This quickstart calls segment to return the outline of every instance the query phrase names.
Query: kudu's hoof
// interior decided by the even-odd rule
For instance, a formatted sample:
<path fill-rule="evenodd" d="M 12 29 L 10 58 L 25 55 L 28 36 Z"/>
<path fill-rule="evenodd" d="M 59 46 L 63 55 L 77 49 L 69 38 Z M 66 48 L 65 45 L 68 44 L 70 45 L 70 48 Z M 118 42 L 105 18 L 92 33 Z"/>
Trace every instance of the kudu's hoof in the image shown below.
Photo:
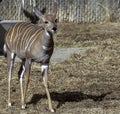
<path fill-rule="evenodd" d="M 50 109 L 51 112 L 55 112 L 55 110 L 54 109 Z"/>
<path fill-rule="evenodd" d="M 8 104 L 8 107 L 11 107 L 12 105 L 12 103 L 10 101 Z"/>
<path fill-rule="evenodd" d="M 26 109 L 26 103 L 24 106 L 23 104 L 21 108 L 24 109 L 22 110 Z"/>

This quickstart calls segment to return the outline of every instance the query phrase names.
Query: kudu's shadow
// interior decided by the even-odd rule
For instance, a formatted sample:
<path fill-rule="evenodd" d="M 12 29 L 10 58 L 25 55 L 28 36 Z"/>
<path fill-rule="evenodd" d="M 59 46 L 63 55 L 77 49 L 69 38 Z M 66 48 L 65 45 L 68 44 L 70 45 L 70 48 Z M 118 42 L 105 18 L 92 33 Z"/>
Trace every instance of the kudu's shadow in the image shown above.
<path fill-rule="evenodd" d="M 52 92 L 51 95 L 52 100 L 54 101 L 58 101 L 58 104 L 56 108 L 58 108 L 62 106 L 65 102 L 79 102 L 83 100 L 90 99 L 91 99 L 95 102 L 99 102 L 103 100 L 108 94 L 111 94 L 111 92 L 109 92 L 99 95 L 88 95 L 81 92 L 66 92 L 60 93 L 56 92 Z M 29 104 L 34 104 L 34 105 L 38 103 L 40 100 L 40 99 L 44 98 L 48 98 L 46 96 L 46 94 L 42 95 L 38 94 L 34 94 L 30 102 L 26 103 Z"/>

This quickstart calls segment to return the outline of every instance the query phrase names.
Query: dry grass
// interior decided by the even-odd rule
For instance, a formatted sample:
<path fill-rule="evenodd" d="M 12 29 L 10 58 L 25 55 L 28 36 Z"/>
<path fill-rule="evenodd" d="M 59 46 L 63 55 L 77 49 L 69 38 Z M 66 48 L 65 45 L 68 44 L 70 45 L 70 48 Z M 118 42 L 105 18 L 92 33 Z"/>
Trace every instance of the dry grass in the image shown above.
<path fill-rule="evenodd" d="M 75 54 L 70 56 L 69 60 L 59 63 L 51 63 L 49 75 L 49 84 L 54 108 L 56 109 L 56 114 L 97 114 L 107 114 L 105 113 L 114 114 L 118 114 L 120 110 L 120 69 L 120 36 L 119 32 L 120 30 L 120 26 L 115 24 L 97 25 L 90 25 L 86 27 L 82 25 L 75 25 L 71 23 L 71 24 L 64 24 L 60 25 L 60 30 L 55 41 L 58 47 L 70 47 L 95 46 L 96 48 L 87 50 L 83 53 Z M 0 64 L 0 85 L 1 89 L 0 98 L 0 112 L 3 114 L 9 114 L 7 113 L 16 114 L 50 114 L 50 112 L 46 110 L 47 105 L 46 100 L 46 96 L 42 82 L 42 78 L 40 75 L 40 69 L 39 65 L 34 63 L 32 67 L 30 85 L 28 91 L 27 99 L 28 103 L 28 107 L 26 111 L 20 110 L 20 95 L 19 84 L 17 78 L 17 73 L 19 65 L 18 63 L 15 64 L 15 68 L 13 77 L 12 90 L 12 99 L 15 105 L 10 109 L 8 109 L 7 105 L 7 77 L 6 75 L 7 71 L 6 60 L 1 57 Z M 74 32 L 73 30 L 74 27 Z M 72 24 L 72 28 L 71 25 Z"/>
<path fill-rule="evenodd" d="M 55 46 L 58 47 L 81 47 L 96 46 L 101 45 L 101 43 L 107 40 L 112 39 L 118 40 L 120 41 L 119 39 L 114 36 L 117 36 L 118 37 L 120 28 L 119 30 L 120 25 L 115 23 L 101 24 L 83 24 L 67 23 L 63 23 L 58 25 L 58 29 L 59 29 L 55 39 Z"/>

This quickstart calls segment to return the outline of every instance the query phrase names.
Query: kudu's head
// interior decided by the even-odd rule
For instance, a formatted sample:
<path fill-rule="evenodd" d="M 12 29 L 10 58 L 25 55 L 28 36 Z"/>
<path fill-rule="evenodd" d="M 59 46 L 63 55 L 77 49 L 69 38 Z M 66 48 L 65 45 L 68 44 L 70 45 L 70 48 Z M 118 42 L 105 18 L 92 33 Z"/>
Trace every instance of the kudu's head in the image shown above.
<path fill-rule="evenodd" d="M 53 7 L 52 6 L 50 14 L 43 14 L 40 12 L 35 8 L 34 7 L 34 11 L 37 17 L 39 17 L 41 19 L 45 26 L 45 30 L 47 30 L 47 31 L 52 33 L 56 33 L 57 29 L 57 21 L 56 17 L 57 11 L 57 2 L 54 2 Z"/>

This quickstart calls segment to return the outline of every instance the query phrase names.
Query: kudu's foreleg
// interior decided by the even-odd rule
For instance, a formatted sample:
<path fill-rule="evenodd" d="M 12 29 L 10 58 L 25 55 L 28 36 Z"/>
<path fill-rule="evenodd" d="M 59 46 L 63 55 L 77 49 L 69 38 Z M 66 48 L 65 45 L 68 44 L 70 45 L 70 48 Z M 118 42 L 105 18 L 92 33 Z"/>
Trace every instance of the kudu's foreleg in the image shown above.
<path fill-rule="evenodd" d="M 46 92 L 47 95 L 49 108 L 51 112 L 54 112 L 54 109 L 52 107 L 51 97 L 49 92 L 48 85 L 48 67 L 50 66 L 46 65 L 42 65 L 41 68 L 43 80 Z"/>
<path fill-rule="evenodd" d="M 13 105 L 11 103 L 11 95 L 10 93 L 11 89 L 10 91 L 11 85 L 12 73 L 13 67 L 15 56 L 15 54 L 13 53 L 7 52 L 7 57 L 8 71 L 8 106 L 9 106 Z"/>

